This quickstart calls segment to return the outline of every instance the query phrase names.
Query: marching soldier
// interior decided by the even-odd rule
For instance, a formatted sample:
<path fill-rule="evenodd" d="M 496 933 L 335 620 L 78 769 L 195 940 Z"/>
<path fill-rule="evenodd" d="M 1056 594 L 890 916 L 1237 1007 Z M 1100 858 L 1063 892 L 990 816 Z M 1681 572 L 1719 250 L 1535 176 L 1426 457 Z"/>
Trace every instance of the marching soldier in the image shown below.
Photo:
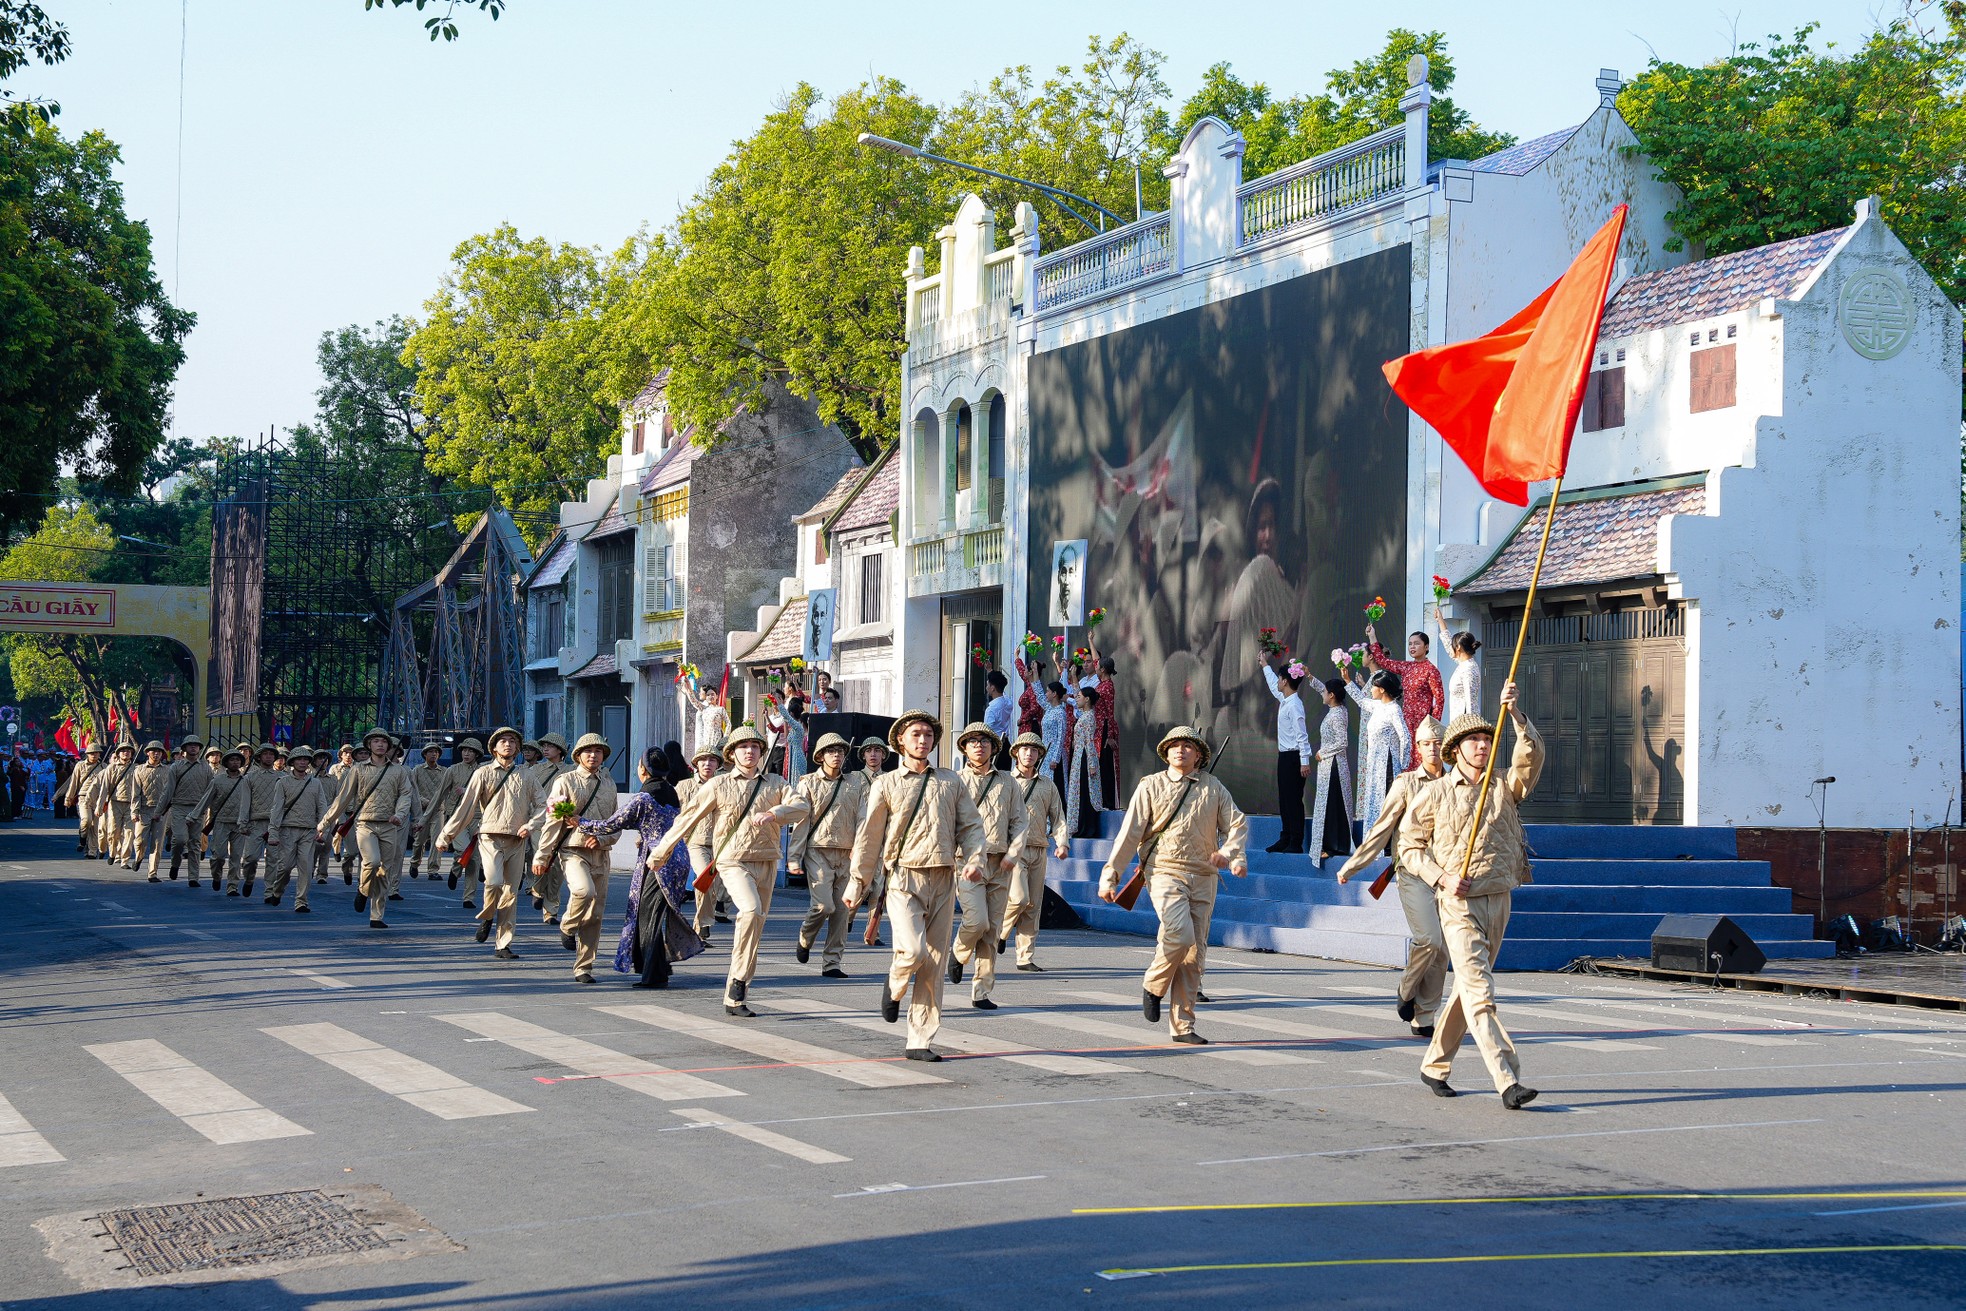
<path fill-rule="evenodd" d="M 1218 889 L 1218 872 L 1225 868 L 1238 878 L 1246 875 L 1247 821 L 1219 779 L 1203 771 L 1210 751 L 1199 730 L 1177 725 L 1164 736 L 1156 749 L 1169 768 L 1141 779 L 1127 808 L 1122 827 L 1100 877 L 1099 896 L 1115 902 L 1123 873 L 1138 850 L 1143 875 L 1160 923 L 1156 953 L 1143 978 L 1143 1015 L 1151 1024 L 1160 1021 L 1163 1001 L 1171 1001 L 1168 1018 L 1175 1043 L 1205 1045 L 1207 1040 L 1194 1031 L 1195 1006 L 1202 970 L 1202 957 Z"/>
<path fill-rule="evenodd" d="M 862 742 L 858 753 L 862 763 L 860 772 L 865 776 L 869 789 L 885 771 L 888 754 L 887 744 L 879 738 L 870 736 Z"/>
<path fill-rule="evenodd" d="M 1477 825 L 1476 808 L 1482 774 L 1494 745 L 1495 728 L 1477 713 L 1464 713 L 1450 724 L 1442 753 L 1452 767 L 1442 778 L 1423 784 L 1398 837 L 1399 862 L 1434 888 L 1444 938 L 1454 974 L 1454 990 L 1439 1017 L 1422 1066 L 1422 1081 L 1440 1098 L 1458 1095 L 1447 1083 L 1454 1054 L 1470 1030 L 1506 1109 L 1520 1109 L 1539 1094 L 1523 1084 L 1513 1042 L 1497 1015 L 1492 972 L 1510 913 L 1513 889 L 1529 880 L 1528 849 L 1519 813 L 1519 803 L 1535 789 L 1545 760 L 1543 739 L 1519 708 L 1517 684 L 1505 684 L 1499 703 L 1518 733 L 1506 776 L 1493 782 Z"/>
<path fill-rule="evenodd" d="M 228 883 L 236 885 L 241 846 L 238 837 L 250 824 L 250 797 L 243 772 L 246 761 L 246 751 L 236 746 L 221 755 L 223 773 L 215 775 L 192 811 L 202 831 L 208 838 L 209 876 L 215 892 Z M 195 866 L 190 886 L 197 886 Z"/>
<path fill-rule="evenodd" d="M 612 749 L 602 736 L 590 733 L 579 739 L 574 751 L 575 769 L 555 773 L 546 791 L 546 815 L 532 869 L 536 887 L 555 862 L 562 860 L 569 902 L 560 926 L 561 946 L 575 952 L 574 977 L 576 984 L 594 984 L 593 969 L 605 916 L 611 850 L 619 834 L 600 839 L 578 831 L 582 820 L 604 820 L 613 815 L 619 803 L 616 785 L 602 769 Z M 557 752 L 556 735 L 548 734 L 540 744 Z M 559 760 L 542 760 L 539 764 L 558 768 Z"/>
<path fill-rule="evenodd" d="M 1004 743 L 987 725 L 972 723 L 957 737 L 956 746 L 965 763 L 957 773 L 983 821 L 984 879 L 959 883 L 956 890 L 963 915 L 947 965 L 950 982 L 961 983 L 965 965 L 975 963 L 971 1007 L 982 1010 L 998 1009 L 990 995 L 995 983 L 995 967 L 1012 878 L 1025 844 L 1028 819 L 1020 788 L 1006 771 L 997 770 L 993 763 Z"/>
<path fill-rule="evenodd" d="M 136 869 L 134 857 L 136 815 L 134 809 L 135 788 L 134 777 L 137 766 L 135 743 L 125 738 L 115 748 L 111 775 L 103 793 L 109 838 L 110 861 L 132 870 Z"/>
<path fill-rule="evenodd" d="M 161 741 L 151 740 L 144 747 L 145 762 L 137 768 L 132 778 L 132 810 L 136 833 L 136 858 L 138 867 L 147 868 L 149 883 L 161 882 L 158 867 L 164 842 L 171 772 L 168 754 Z"/>
<path fill-rule="evenodd" d="M 661 869 L 677 846 L 700 825 L 708 825 L 709 860 L 723 877 L 726 893 L 737 910 L 724 1007 L 727 1014 L 749 1018 L 755 1014 L 744 1004 L 755 969 L 759 940 L 776 881 L 779 853 L 779 827 L 806 818 L 807 801 L 780 776 L 764 770 L 765 738 L 754 726 L 740 726 L 723 739 L 723 754 L 732 771 L 701 782 L 671 828 L 646 861 L 649 868 Z"/>
<path fill-rule="evenodd" d="M 698 747 L 690 762 L 693 774 L 677 786 L 679 802 L 685 810 L 696 792 L 718 774 L 723 764 L 720 736 L 715 743 Z M 707 945 L 712 924 L 719 917 L 717 911 L 724 897 L 723 881 L 720 875 L 714 877 L 710 889 L 695 892 L 694 930 Z M 693 833 L 685 832 L 683 838 L 693 872 L 699 874 L 711 864 L 710 839 L 711 833 L 708 825 L 699 824 Z"/>
<path fill-rule="evenodd" d="M 851 908 L 844 901 L 854 841 L 865 806 L 868 785 L 863 770 L 845 770 L 849 742 L 835 733 L 826 733 L 815 746 L 811 756 L 818 766 L 796 785 L 811 814 L 792 834 L 788 870 L 805 877 L 811 905 L 799 931 L 795 958 L 806 964 L 823 927 L 826 936 L 822 951 L 822 977 L 841 979 L 848 977 L 841 968 Z"/>
<path fill-rule="evenodd" d="M 438 801 L 444 789 L 447 771 L 440 763 L 443 753 L 443 744 L 433 741 L 425 744 L 420 753 L 423 762 L 411 771 L 419 820 L 413 825 L 409 872 L 412 879 L 421 878 L 424 859 L 429 854 L 433 864 L 431 877 L 436 877 L 434 846 L 435 830 L 442 817 L 437 814 Z"/>
<path fill-rule="evenodd" d="M 367 910 L 371 929 L 388 928 L 384 916 L 387 896 L 386 841 L 389 830 L 401 831 L 409 817 L 411 788 L 408 772 L 390 760 L 389 734 L 379 727 L 370 729 L 363 740 L 370 753 L 369 761 L 352 764 L 342 775 L 337 793 L 316 826 L 316 840 L 324 840 L 341 819 L 349 822 L 343 837 L 343 850 L 356 849 L 361 862 L 361 883 L 353 903 L 357 912 Z"/>
<path fill-rule="evenodd" d="M 249 826 L 243 836 L 244 881 L 239 895 L 251 897 L 260 861 L 265 854 L 274 798 L 280 789 L 281 750 L 270 742 L 262 742 L 255 748 L 252 767 L 246 772 L 246 785 L 251 798 L 251 816 Z"/>
<path fill-rule="evenodd" d="M 199 859 L 194 837 L 193 808 L 213 776 L 213 772 L 203 759 L 203 743 L 194 738 L 187 738 L 181 745 L 183 757 L 171 767 L 169 786 L 165 801 L 165 822 L 172 854 L 169 874 L 170 880 L 177 880 L 184 861 L 189 859 L 193 876 L 197 875 Z"/>
<path fill-rule="evenodd" d="M 269 820 L 268 849 L 269 870 L 264 905 L 278 905 L 288 881 L 293 881 L 295 914 L 310 914 L 309 897 L 317 841 L 315 831 L 327 802 L 320 780 L 313 776 L 313 754 L 303 745 L 288 753 L 286 770 L 279 775 L 280 785 Z"/>
<path fill-rule="evenodd" d="M 885 878 L 885 909 L 893 927 L 894 955 L 882 989 L 881 1015 L 889 1024 L 898 1021 L 902 996 L 910 999 L 906 1054 L 910 1060 L 933 1062 L 942 1060 L 930 1045 L 939 1027 L 946 949 L 950 936 L 957 868 L 971 883 L 984 880 L 984 823 L 961 779 L 951 771 L 932 766 L 931 759 L 943 733 L 939 721 L 924 711 L 910 710 L 895 721 L 888 736 L 902 756 L 901 768 L 882 774 L 872 788 L 853 852 L 853 873 L 846 898 L 850 908 L 865 898 L 877 878 Z"/>
<path fill-rule="evenodd" d="M 1395 876 L 1411 939 L 1409 955 L 1396 998 L 1396 1011 L 1417 1039 L 1434 1037 L 1436 1016 L 1444 989 L 1448 960 L 1434 889 L 1416 874 L 1399 868 L 1395 859 Z M 1386 795 L 1377 821 L 1336 876 L 1341 885 L 1363 871 L 1376 855 L 1393 847 L 1402 823 L 1422 787 L 1443 776 L 1441 723 L 1429 714 L 1414 730 L 1413 741 L 1419 768 L 1398 774 Z"/>
<path fill-rule="evenodd" d="M 194 802 L 193 809 L 187 821 L 191 835 L 193 855 L 187 858 L 192 878 L 190 886 L 198 886 L 197 876 L 209 849 L 210 840 Z M 216 743 L 205 746 L 204 761 L 208 774 L 207 783 L 224 775 L 223 750 Z"/>
<path fill-rule="evenodd" d="M 500 727 L 489 737 L 493 760 L 479 767 L 465 785 L 457 806 L 438 834 L 439 852 L 448 852 L 461 834 L 475 831 L 477 855 L 472 876 L 481 880 L 484 892 L 475 941 L 484 943 L 496 928 L 498 936 L 494 954 L 497 959 L 518 959 L 511 946 L 515 930 L 517 892 L 525 877 L 527 837 L 540 824 L 546 797 L 517 760 L 522 737 L 516 728 Z"/>
<path fill-rule="evenodd" d="M 484 752 L 482 743 L 474 737 L 467 737 L 457 744 L 455 761 L 447 770 L 444 790 L 440 793 L 437 813 L 431 818 L 440 830 L 456 811 L 471 779 L 480 767 Z M 476 905 L 476 888 L 482 880 L 475 863 L 468 869 L 460 862 L 452 864 L 447 883 L 448 888 L 457 889 L 461 878 L 463 882 L 462 908 L 473 909 Z M 455 835 L 467 842 L 476 831 L 467 825 Z"/>
<path fill-rule="evenodd" d="M 335 781 L 333 790 L 338 794 L 342 780 L 359 763 L 367 762 L 367 751 L 365 746 L 358 748 L 355 744 L 345 743 L 339 747 L 337 765 L 331 773 Z M 352 829 L 334 845 L 340 861 L 345 884 L 352 886 L 359 858 Z"/>
<path fill-rule="evenodd" d="M 1016 767 L 1014 781 L 1025 805 L 1027 820 L 1025 840 L 1012 876 L 1002 932 L 1004 939 L 1016 937 L 1016 969 L 1026 972 L 1043 972 L 1033 957 L 1044 896 L 1048 836 L 1051 855 L 1064 860 L 1069 850 L 1070 828 L 1066 825 L 1064 804 L 1052 779 L 1039 768 L 1047 748 L 1040 734 L 1025 732 L 1014 741 L 1011 752 Z M 998 942 L 999 955 L 1009 946 L 1008 940 Z"/>
<path fill-rule="evenodd" d="M 558 734 L 549 732 L 540 738 L 535 747 L 535 757 L 525 767 L 544 793 L 550 794 L 554 780 L 572 770 L 574 766 L 567 762 L 564 739 Z M 565 886 L 560 862 L 557 857 L 547 863 L 543 874 L 535 872 L 532 882 L 533 908 L 542 912 L 543 923 L 561 924 L 560 908 L 562 891 Z M 611 808 L 602 813 L 601 819 L 613 813 Z"/>
<path fill-rule="evenodd" d="M 392 901 L 401 900 L 400 883 L 406 848 L 412 831 L 422 820 L 418 797 L 412 780 L 409 789 L 409 812 L 403 825 L 390 827 L 383 835 L 386 876 L 386 899 Z M 406 775 L 412 772 L 407 763 L 408 739 L 392 737 L 387 746 L 387 759 L 400 766 Z"/>
<path fill-rule="evenodd" d="M 96 817 L 94 809 L 85 799 L 85 790 L 92 779 L 101 773 L 103 752 L 100 746 L 92 742 L 85 749 L 83 759 L 73 770 L 63 792 L 63 801 L 74 810 L 78 817 L 77 852 L 91 858 L 95 855 Z"/>
<path fill-rule="evenodd" d="M 320 784 L 325 804 L 337 793 L 339 785 L 333 774 L 334 755 L 324 746 L 314 749 L 312 757 L 315 777 Z M 314 857 L 313 878 L 317 885 L 326 883 L 331 859 L 330 843 L 318 840 L 314 844 Z"/>

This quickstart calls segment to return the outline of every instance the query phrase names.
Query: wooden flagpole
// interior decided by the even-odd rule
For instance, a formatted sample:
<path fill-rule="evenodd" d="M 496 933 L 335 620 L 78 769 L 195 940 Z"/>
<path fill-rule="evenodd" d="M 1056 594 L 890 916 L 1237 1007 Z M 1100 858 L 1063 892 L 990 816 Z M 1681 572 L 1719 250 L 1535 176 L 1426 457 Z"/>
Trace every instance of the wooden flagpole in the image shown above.
<path fill-rule="evenodd" d="M 1562 488 L 1563 475 L 1560 471 L 1553 487 L 1525 604 L 1522 619 L 1505 686 L 1515 682 L 1526 638 Z M 1483 772 L 1474 816 L 1460 878 L 1466 880 L 1471 869 L 1472 859 L 1478 841 L 1500 745 L 1501 724 L 1497 723 L 1491 742 L 1491 747 Z"/>

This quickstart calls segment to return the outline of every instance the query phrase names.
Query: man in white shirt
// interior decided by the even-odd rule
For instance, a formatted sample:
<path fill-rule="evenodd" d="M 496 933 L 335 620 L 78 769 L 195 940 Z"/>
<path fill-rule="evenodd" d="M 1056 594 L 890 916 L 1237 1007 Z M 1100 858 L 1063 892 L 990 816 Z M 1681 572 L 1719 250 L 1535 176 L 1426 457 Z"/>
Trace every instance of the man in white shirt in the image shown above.
<path fill-rule="evenodd" d="M 1309 673 L 1301 662 L 1293 660 L 1280 669 L 1267 664 L 1262 669 L 1271 693 L 1279 701 L 1277 736 L 1278 751 L 1276 776 L 1282 829 L 1278 841 L 1265 849 L 1270 853 L 1302 854 L 1304 847 L 1304 788 L 1315 762 L 1315 751 L 1308 734 L 1304 704 L 1296 692 Z"/>
<path fill-rule="evenodd" d="M 1008 743 L 1015 734 L 1016 706 L 1009 694 L 1007 676 L 1000 670 L 991 670 L 985 679 L 992 695 L 986 706 L 983 723 L 996 737 L 999 744 Z M 1008 765 L 1008 755 L 1000 750 L 995 764 L 1004 767 Z"/>

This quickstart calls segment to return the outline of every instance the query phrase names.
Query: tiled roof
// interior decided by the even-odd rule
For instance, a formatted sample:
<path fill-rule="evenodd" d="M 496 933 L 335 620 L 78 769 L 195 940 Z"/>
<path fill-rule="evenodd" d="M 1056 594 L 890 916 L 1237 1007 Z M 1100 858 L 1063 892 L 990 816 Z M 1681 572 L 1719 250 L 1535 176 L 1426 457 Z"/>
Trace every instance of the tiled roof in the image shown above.
<path fill-rule="evenodd" d="M 682 484 L 688 480 L 698 449 L 689 439 L 689 430 L 675 436 L 671 448 L 651 468 L 642 480 L 639 490 L 646 495 Z"/>
<path fill-rule="evenodd" d="M 806 597 L 799 597 L 786 604 L 781 610 L 772 625 L 752 648 L 737 658 L 745 664 L 786 660 L 803 652 L 803 632 L 807 611 Z"/>
<path fill-rule="evenodd" d="M 1543 162 L 1574 135 L 1579 125 L 1573 126 L 1510 146 L 1473 161 L 1471 166 L 1474 171 L 1520 176 L 1531 171 Z"/>
<path fill-rule="evenodd" d="M 822 519 L 831 514 L 850 493 L 865 474 L 865 468 L 856 458 L 851 466 L 820 501 L 796 517 L 801 521 L 808 521 L 817 518 Z"/>
<path fill-rule="evenodd" d="M 584 679 L 618 675 L 618 664 L 612 649 L 596 656 L 568 677 L 574 679 Z"/>
<path fill-rule="evenodd" d="M 571 567 L 577 554 L 577 541 L 557 532 L 553 549 L 537 568 L 528 582 L 528 589 L 544 588 L 560 584 Z"/>
<path fill-rule="evenodd" d="M 1648 489 L 1618 496 L 1582 492 L 1574 502 L 1567 493 L 1558 507 L 1541 582 L 1541 587 L 1580 586 L 1657 574 L 1658 524 L 1668 514 L 1703 514 L 1705 507 L 1705 486 L 1697 485 Z M 1476 574 L 1456 586 L 1459 594 L 1476 595 L 1524 591 L 1528 587 L 1541 537 L 1546 501 L 1527 515 L 1501 550 Z"/>
<path fill-rule="evenodd" d="M 1838 228 L 1634 277 L 1625 283 L 1608 304 L 1600 330 L 1600 339 L 1611 339 L 1726 314 L 1770 297 L 1786 299 L 1827 256 L 1848 228 Z"/>
<path fill-rule="evenodd" d="M 585 536 L 583 540 L 596 541 L 606 537 L 633 530 L 636 525 L 623 514 L 622 507 L 624 496 L 618 494 L 615 501 L 606 513 Z"/>
<path fill-rule="evenodd" d="M 650 379 L 630 403 L 630 410 L 643 410 L 649 408 L 665 394 L 669 370 L 665 368 Z"/>
<path fill-rule="evenodd" d="M 900 457 L 891 454 L 880 462 L 852 500 L 840 511 L 832 526 L 834 531 L 850 531 L 886 525 L 899 505 L 900 489 Z"/>

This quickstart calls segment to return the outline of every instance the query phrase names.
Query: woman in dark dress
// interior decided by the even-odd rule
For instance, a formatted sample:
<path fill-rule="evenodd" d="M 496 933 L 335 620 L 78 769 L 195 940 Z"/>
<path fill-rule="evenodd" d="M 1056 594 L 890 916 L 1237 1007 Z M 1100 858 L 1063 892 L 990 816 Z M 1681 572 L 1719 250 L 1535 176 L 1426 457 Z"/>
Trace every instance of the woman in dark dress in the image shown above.
<path fill-rule="evenodd" d="M 609 836 L 631 826 L 638 832 L 637 877 L 631 888 L 627 918 L 616 953 L 615 970 L 640 975 L 635 987 L 666 988 L 675 964 L 701 953 L 707 945 L 694 931 L 690 917 L 679 909 L 691 893 L 692 875 L 684 849 L 680 847 L 660 870 L 649 869 L 648 858 L 679 814 L 680 802 L 668 779 L 669 763 L 660 749 L 650 748 L 637 766 L 643 787 L 606 820 L 581 822 L 581 831 L 594 836 Z"/>

